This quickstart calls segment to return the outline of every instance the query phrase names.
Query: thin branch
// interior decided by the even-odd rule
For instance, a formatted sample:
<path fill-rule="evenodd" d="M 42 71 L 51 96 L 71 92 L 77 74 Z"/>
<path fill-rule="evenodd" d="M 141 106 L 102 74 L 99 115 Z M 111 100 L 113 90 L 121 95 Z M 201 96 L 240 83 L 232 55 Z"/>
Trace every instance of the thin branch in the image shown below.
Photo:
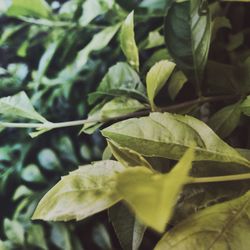
<path fill-rule="evenodd" d="M 140 111 L 128 114 L 115 117 L 107 118 L 106 119 L 99 117 L 100 118 L 91 119 L 87 119 L 71 121 L 55 123 L 50 122 L 44 123 L 18 123 L 0 122 L 0 126 L 12 128 L 31 128 L 52 129 L 66 127 L 77 126 L 81 126 L 88 123 L 93 123 L 97 122 L 104 123 L 114 121 L 118 121 L 127 119 L 132 118 L 140 117 L 149 115 L 150 114 L 150 110 L 148 107 L 147 109 Z M 237 95 L 226 95 L 222 96 L 202 97 L 201 97 L 197 99 L 173 105 L 168 106 L 163 108 L 159 108 L 159 112 L 174 112 L 179 110 L 183 108 L 187 108 L 193 105 L 197 104 L 201 104 L 209 102 L 216 102 L 220 101 L 233 100 L 239 98 L 239 96 Z"/>
<path fill-rule="evenodd" d="M 188 184 L 208 183 L 219 182 L 225 182 L 234 181 L 245 180 L 250 179 L 250 173 L 245 173 L 247 174 L 243 174 L 231 175 L 225 176 L 207 177 L 199 177 L 201 178 L 191 177 L 189 179 Z"/>

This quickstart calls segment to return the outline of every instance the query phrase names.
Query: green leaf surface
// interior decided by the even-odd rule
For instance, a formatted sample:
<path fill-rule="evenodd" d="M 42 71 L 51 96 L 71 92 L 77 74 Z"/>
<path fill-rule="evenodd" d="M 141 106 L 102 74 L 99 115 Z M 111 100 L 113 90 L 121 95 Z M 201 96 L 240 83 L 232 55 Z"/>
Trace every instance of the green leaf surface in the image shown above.
<path fill-rule="evenodd" d="M 238 103 L 228 106 L 225 107 L 214 114 L 210 119 L 208 123 L 209 126 L 222 138 L 224 138 L 231 134 L 238 125 L 240 120 L 241 114 L 240 104 L 238 101 Z"/>
<path fill-rule="evenodd" d="M 21 174 L 21 178 L 25 181 L 27 182 L 42 183 L 46 182 L 46 181 L 40 170 L 37 165 L 31 164 L 30 164 L 22 170 Z"/>
<path fill-rule="evenodd" d="M 11 96 L 0 98 L 0 114 L 3 114 L 4 116 L 19 117 L 27 118 L 32 120 L 36 120 L 41 122 L 43 123 L 48 121 L 38 113 L 36 112 L 29 99 L 25 92 L 21 92 L 13 96 Z"/>
<path fill-rule="evenodd" d="M 8 8 L 6 14 L 13 17 L 27 16 L 39 18 L 48 18 L 50 17 L 52 13 L 50 8 L 48 4 L 45 0 L 11 0 L 8 6 Z"/>
<path fill-rule="evenodd" d="M 242 164 L 249 167 L 249 162 L 230 146 L 224 142 L 203 122 L 191 116 L 166 113 L 159 113 L 152 113 L 147 117 L 129 119 L 115 124 L 101 131 L 103 135 L 120 145 L 120 146 L 129 148 L 144 156 L 155 157 L 161 157 L 178 160 L 184 154 L 185 150 L 195 144 L 196 153 L 195 158 L 196 161 L 209 160 L 207 161 L 232 162 Z"/>
<path fill-rule="evenodd" d="M 224 250 L 228 249 L 237 250 L 237 249 L 246 250 L 249 248 L 250 240 L 249 219 L 248 221 L 250 206 L 250 192 L 241 197 L 221 204 L 215 205 L 189 217 L 188 219 L 182 222 L 165 234 L 155 247 L 155 250 L 173 250 L 196 249 L 198 245 L 201 250 L 205 249 Z"/>
<path fill-rule="evenodd" d="M 160 34 L 159 29 L 149 32 L 149 34 L 147 38 L 142 47 L 144 49 L 151 49 L 165 44 L 164 41 L 164 36 Z"/>
<path fill-rule="evenodd" d="M 198 92 L 199 92 L 203 76 L 203 72 L 206 65 L 210 42 L 211 30 L 211 24 L 209 12 L 203 15 L 199 15 L 199 8 L 201 4 L 199 0 L 191 0 L 188 1 L 173 3 L 172 6 L 167 8 L 167 14 L 165 18 L 165 23 L 164 25 L 166 45 L 170 54 L 174 59 L 177 65 L 195 85 Z"/>
<path fill-rule="evenodd" d="M 128 148 L 122 147 L 115 143 L 115 142 L 108 140 L 108 145 L 113 155 L 122 165 L 127 167 L 142 166 L 147 167 L 150 169 L 152 169 L 152 167 L 148 161 L 141 155 L 134 151 Z"/>
<path fill-rule="evenodd" d="M 134 98 L 146 101 L 147 99 L 145 95 L 145 88 L 141 81 L 139 76 L 136 71 L 133 70 L 128 64 L 123 62 L 119 62 L 110 68 L 108 72 L 104 77 L 98 87 L 96 92 L 90 94 L 88 100 L 89 104 L 93 104 L 101 98 L 108 96 L 116 96 L 125 95 Z"/>
<path fill-rule="evenodd" d="M 156 110 L 157 108 L 155 104 L 154 103 L 154 99 L 171 75 L 176 65 L 174 63 L 167 60 L 162 60 L 154 65 L 149 71 L 147 74 L 146 79 L 147 89 L 147 93 L 152 110 Z"/>
<path fill-rule="evenodd" d="M 187 79 L 183 72 L 181 71 L 175 71 L 171 76 L 168 83 L 168 92 L 171 99 L 174 100 L 184 85 L 187 81 Z"/>
<path fill-rule="evenodd" d="M 250 116 L 250 96 L 246 96 L 248 97 L 241 103 L 240 107 L 242 111 L 245 115 Z"/>
<path fill-rule="evenodd" d="M 119 175 L 118 174 L 117 187 L 118 191 L 126 202 L 131 206 L 140 221 L 141 221 L 146 225 L 151 227 L 157 231 L 162 232 L 164 231 L 166 225 L 171 218 L 173 210 L 183 186 L 185 185 L 188 179 L 188 173 L 191 168 L 194 157 L 194 149 L 189 149 L 169 174 L 161 174 L 155 173 L 144 167 L 139 167 L 129 168 Z"/>
<path fill-rule="evenodd" d="M 139 71 L 139 54 L 137 46 L 135 41 L 134 26 L 134 11 L 132 11 L 127 17 L 124 22 L 121 28 L 120 38 L 120 42 L 122 50 L 126 57 L 128 62 L 135 70 Z"/>
<path fill-rule="evenodd" d="M 118 203 L 109 209 L 108 214 L 109 212 L 109 218 L 113 226 L 115 231 L 123 250 L 135 250 L 139 249 L 146 227 L 137 220 L 133 214 L 126 205 L 122 203 Z"/>
<path fill-rule="evenodd" d="M 27 242 L 31 245 L 34 246 L 39 247 L 39 249 L 47 250 L 48 248 L 45 238 L 45 234 L 44 229 L 41 225 L 37 224 L 31 224 L 31 225 L 28 230 L 27 238 Z"/>
<path fill-rule="evenodd" d="M 114 0 L 87 0 L 82 4 L 83 13 L 79 20 L 79 22 L 81 26 L 85 26 L 87 25 L 94 19 L 100 15 L 104 14 L 106 12 L 113 7 L 114 3 Z"/>
<path fill-rule="evenodd" d="M 10 220 L 7 218 L 5 218 L 4 221 L 4 232 L 7 238 L 14 243 L 20 246 L 21 244 L 21 247 L 24 243 L 25 239 L 25 232 L 23 227 L 21 223 L 15 220 Z"/>
<path fill-rule="evenodd" d="M 79 169 L 72 172 L 68 175 L 63 177 L 41 200 L 38 205 L 33 216 L 33 219 L 51 220 L 56 221 L 61 220 L 66 221 L 75 219 L 76 220 L 80 220 L 106 209 L 118 202 L 121 198 L 115 189 L 115 181 L 116 175 L 124 170 L 124 168 L 119 162 L 108 160 L 93 163 L 93 165 L 88 165 L 80 167 Z"/>

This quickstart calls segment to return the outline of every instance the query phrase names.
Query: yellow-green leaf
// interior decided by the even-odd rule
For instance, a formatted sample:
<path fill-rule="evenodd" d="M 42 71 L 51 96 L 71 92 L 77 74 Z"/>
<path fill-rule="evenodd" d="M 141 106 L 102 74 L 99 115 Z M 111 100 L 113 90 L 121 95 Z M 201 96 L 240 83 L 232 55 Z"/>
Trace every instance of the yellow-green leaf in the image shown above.
<path fill-rule="evenodd" d="M 157 94 L 164 85 L 171 75 L 175 67 L 174 63 L 167 60 L 162 60 L 154 65 L 149 71 L 147 74 L 146 79 L 147 88 L 147 92 L 150 104 L 153 110 L 156 110 L 156 107 L 154 103 L 154 99 Z"/>
<path fill-rule="evenodd" d="M 221 204 L 215 205 L 209 208 L 207 208 L 191 216 L 166 233 L 156 246 L 155 250 L 168 250 L 201 249 L 225 250 L 229 249 L 236 250 L 248 250 L 250 243 L 250 228 L 249 223 L 250 201 L 250 191 L 241 197 Z"/>
<path fill-rule="evenodd" d="M 108 127 L 101 131 L 103 135 L 123 147 L 126 147 L 135 151 L 140 154 L 150 157 L 161 157 L 178 160 L 183 155 L 187 148 L 195 144 L 196 153 L 195 158 L 196 161 L 203 161 L 232 162 L 244 165 L 248 167 L 250 166 L 250 162 L 238 153 L 238 152 L 223 141 L 203 122 L 191 116 L 166 113 L 159 113 L 155 112 L 150 114 L 148 117 L 134 118 L 119 122 Z"/>
<path fill-rule="evenodd" d="M 183 187 L 188 182 L 188 173 L 191 168 L 194 157 L 194 149 L 189 149 L 169 174 L 161 174 L 155 173 L 144 167 L 139 167 L 129 168 L 122 173 L 118 175 L 117 184 L 117 190 L 125 201 L 129 204 L 136 214 L 139 220 L 141 220 L 146 225 L 151 227 L 157 231 L 163 232 L 172 215 L 174 207 L 178 199 L 178 197 Z"/>
<path fill-rule="evenodd" d="M 92 165 L 81 166 L 78 170 L 72 172 L 68 175 L 63 177 L 41 200 L 38 205 L 33 216 L 33 219 L 51 220 L 55 221 L 60 220 L 66 221 L 75 219 L 76 220 L 80 220 L 106 209 L 118 202 L 121 198 L 115 189 L 116 181 L 116 175 L 124 170 L 124 168 L 119 162 L 109 160 L 105 161 L 96 162 Z"/>
<path fill-rule="evenodd" d="M 137 46 L 135 41 L 134 26 L 134 11 L 132 11 L 127 17 L 124 22 L 121 28 L 120 38 L 120 42 L 122 50 L 126 57 L 130 65 L 136 69 L 138 72 L 139 70 L 139 55 Z"/>

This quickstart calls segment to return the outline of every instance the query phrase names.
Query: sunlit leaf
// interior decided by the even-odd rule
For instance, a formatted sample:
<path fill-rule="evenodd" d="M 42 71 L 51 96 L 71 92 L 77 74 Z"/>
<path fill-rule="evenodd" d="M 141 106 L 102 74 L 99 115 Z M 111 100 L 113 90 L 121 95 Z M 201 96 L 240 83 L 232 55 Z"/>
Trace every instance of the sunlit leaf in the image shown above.
<path fill-rule="evenodd" d="M 187 79 L 185 75 L 184 75 L 182 71 L 175 71 L 171 76 L 168 83 L 168 92 L 171 99 L 174 100 L 178 94 L 179 92 L 187 81 Z"/>
<path fill-rule="evenodd" d="M 48 18 L 50 17 L 52 13 L 50 8 L 48 4 L 45 0 L 10 0 L 10 5 L 9 3 L 8 8 L 6 14 L 10 16 L 16 17 L 23 16 L 28 16 L 40 18 Z"/>
<path fill-rule="evenodd" d="M 160 232 L 164 231 L 166 225 L 171 218 L 173 210 L 183 186 L 187 182 L 189 170 L 191 169 L 193 159 L 194 159 L 194 149 L 189 149 L 184 155 L 176 166 L 167 174 L 161 174 L 155 173 L 144 167 L 139 167 L 129 168 L 119 175 L 118 174 L 117 189 L 123 198 L 131 207 L 135 212 L 139 219 L 146 225 Z"/>
<path fill-rule="evenodd" d="M 43 198 L 38 205 L 33 216 L 33 219 L 51 220 L 56 221 L 61 220 L 66 221 L 75 219 L 76 220 L 80 220 L 106 209 L 118 202 L 121 198 L 115 189 L 116 180 L 115 182 L 116 175 L 124 170 L 124 167 L 119 163 L 115 161 L 102 161 L 80 167 L 79 169 L 72 172 L 68 175 L 63 177 Z"/>
<path fill-rule="evenodd" d="M 249 162 L 231 147 L 220 139 L 205 123 L 193 117 L 167 113 L 151 113 L 149 117 L 134 118 L 119 122 L 109 127 L 102 130 L 102 134 L 106 137 L 114 141 L 121 146 L 129 148 L 145 156 L 156 157 L 163 157 L 171 159 L 179 159 L 184 154 L 185 150 L 194 144 L 196 145 L 195 149 L 196 153 L 195 158 L 196 161 L 209 160 L 207 161 L 229 162 L 233 162 L 249 166 Z"/>
<path fill-rule="evenodd" d="M 121 47 L 130 65 L 138 71 L 139 71 L 139 54 L 137 46 L 135 41 L 134 26 L 134 12 L 132 11 L 127 17 L 124 22 L 121 28 L 120 39 Z"/>
<path fill-rule="evenodd" d="M 166 233 L 158 243 L 155 250 L 190 249 L 196 249 L 198 244 L 200 249 L 238 249 L 247 250 L 250 243 L 249 236 L 250 236 L 249 225 L 249 219 L 248 221 L 250 206 L 250 192 L 237 199 L 213 206 L 191 216 Z"/>
<path fill-rule="evenodd" d="M 13 96 L 4 97 L 0 99 L 0 114 L 2 114 L 5 116 L 17 117 L 21 117 L 39 121 L 42 122 L 47 122 L 47 120 L 38 113 L 36 112 L 31 103 L 28 97 L 25 92 L 21 92 Z"/>
<path fill-rule="evenodd" d="M 173 71 L 175 67 L 174 63 L 167 60 L 162 60 L 154 65 L 147 74 L 146 79 L 147 88 L 147 92 L 150 104 L 152 109 L 156 111 L 157 108 L 154 103 L 154 99 L 157 94 L 165 84 L 166 82 L 169 78 Z"/>

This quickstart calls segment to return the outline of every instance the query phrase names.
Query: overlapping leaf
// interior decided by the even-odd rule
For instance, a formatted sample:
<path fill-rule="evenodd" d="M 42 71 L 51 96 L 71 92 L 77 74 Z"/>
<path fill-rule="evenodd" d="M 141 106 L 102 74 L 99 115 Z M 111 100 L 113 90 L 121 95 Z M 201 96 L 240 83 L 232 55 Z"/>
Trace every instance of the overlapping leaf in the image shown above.
<path fill-rule="evenodd" d="M 78 220 L 82 219 L 106 209 L 110 207 L 121 199 L 120 195 L 116 191 L 115 186 L 116 184 L 115 179 L 116 175 L 124 170 L 123 166 L 117 162 L 113 161 L 100 161 L 102 162 L 97 162 L 92 165 L 88 165 L 84 166 L 64 177 L 45 195 L 38 205 L 33 216 L 33 219 L 51 220 L 55 221 L 60 220 L 68 221 L 73 219 Z"/>
<path fill-rule="evenodd" d="M 163 157 L 171 159 L 179 159 L 192 144 L 196 145 L 195 149 L 196 151 L 195 160 L 198 161 L 206 160 L 210 161 L 227 162 L 233 162 L 249 166 L 249 162 L 235 150 L 223 141 L 203 122 L 190 116 L 185 116 L 167 113 L 151 113 L 149 117 L 135 118 L 120 122 L 117 123 L 103 130 L 102 129 L 102 134 L 106 137 L 114 141 L 123 147 L 127 147 L 143 155 L 153 157 Z"/>
<path fill-rule="evenodd" d="M 250 240 L 249 219 L 250 203 L 250 192 L 237 199 L 210 207 L 190 217 L 165 234 L 155 248 L 155 250 L 172 250 L 195 249 L 199 246 L 199 249 L 229 249 L 238 250 L 236 249 L 246 250 L 249 248 Z"/>

